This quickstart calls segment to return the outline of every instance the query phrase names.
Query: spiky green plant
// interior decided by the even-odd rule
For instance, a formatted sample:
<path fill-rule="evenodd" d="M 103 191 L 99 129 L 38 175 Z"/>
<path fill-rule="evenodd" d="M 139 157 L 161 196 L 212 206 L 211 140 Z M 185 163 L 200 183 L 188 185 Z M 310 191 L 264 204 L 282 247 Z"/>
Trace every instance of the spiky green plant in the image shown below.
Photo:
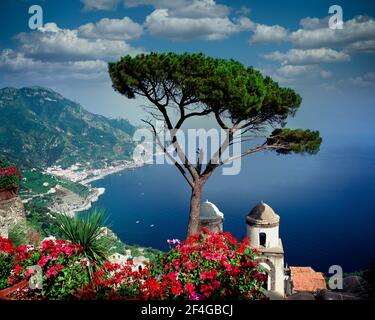
<path fill-rule="evenodd" d="M 56 216 L 57 222 L 59 227 L 69 241 L 70 240 L 72 243 L 81 245 L 83 249 L 83 253 L 88 260 L 94 262 L 94 267 L 89 267 L 90 276 L 92 276 L 93 269 L 95 269 L 100 266 L 103 262 L 107 261 L 108 257 L 113 253 L 114 243 L 114 238 L 103 234 L 103 228 L 107 223 L 109 217 L 105 217 L 105 209 L 98 210 L 93 208 L 92 212 L 82 217 L 76 216 L 72 217 L 66 214 L 61 214 Z"/>

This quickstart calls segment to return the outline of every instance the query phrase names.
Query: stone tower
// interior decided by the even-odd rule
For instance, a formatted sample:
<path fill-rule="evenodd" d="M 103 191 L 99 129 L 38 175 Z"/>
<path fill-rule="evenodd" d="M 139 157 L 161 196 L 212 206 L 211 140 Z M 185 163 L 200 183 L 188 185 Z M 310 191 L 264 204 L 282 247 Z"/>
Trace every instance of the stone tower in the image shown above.
<path fill-rule="evenodd" d="M 263 267 L 268 275 L 267 286 L 267 290 L 272 291 L 284 296 L 285 292 L 284 257 L 284 252 L 282 242 L 279 236 L 279 226 L 280 218 L 269 205 L 262 202 L 255 206 L 246 217 L 247 227 L 247 237 L 249 238 L 251 246 L 258 249 L 260 253 L 256 259 Z"/>
<path fill-rule="evenodd" d="M 200 213 L 199 228 L 206 228 L 211 231 L 214 232 L 222 231 L 223 229 L 224 214 L 212 203 L 208 201 L 201 203 Z"/>

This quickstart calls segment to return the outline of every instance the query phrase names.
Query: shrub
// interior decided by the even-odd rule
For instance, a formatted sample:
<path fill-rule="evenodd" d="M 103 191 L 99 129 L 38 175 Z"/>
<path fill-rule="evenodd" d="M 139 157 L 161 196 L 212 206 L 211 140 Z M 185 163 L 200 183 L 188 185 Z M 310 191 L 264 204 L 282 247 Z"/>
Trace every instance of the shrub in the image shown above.
<path fill-rule="evenodd" d="M 99 297 L 110 299 L 174 299 L 193 300 L 216 299 L 265 299 L 262 287 L 265 277 L 254 259 L 255 251 L 251 249 L 247 241 L 240 243 L 228 233 L 214 233 L 204 230 L 204 234 L 191 236 L 185 241 L 180 243 L 167 254 L 161 254 L 155 264 L 150 263 L 147 267 L 139 271 L 132 270 L 131 265 L 121 267 L 115 264 L 107 264 L 100 270 L 95 273 L 95 283 Z"/>
<path fill-rule="evenodd" d="M 82 254 L 82 249 L 79 245 L 71 244 L 64 240 L 47 240 L 43 241 L 40 248 L 35 248 L 34 246 L 22 245 L 15 249 L 11 247 L 11 241 L 0 237 L 0 252 L 7 252 L 9 257 L 8 264 L 10 270 L 3 278 L 3 284 L 6 280 L 6 286 L 11 286 L 16 284 L 22 280 L 29 280 L 33 275 L 35 266 L 41 267 L 42 274 L 42 287 L 34 290 L 27 288 L 23 290 L 15 292 L 13 298 L 20 299 L 67 299 L 74 298 L 78 290 L 83 287 L 88 285 L 89 281 L 87 269 L 88 262 Z M 1 242 L 7 246 L 8 250 L 1 250 Z M 0 264 L 0 272 L 2 274 L 9 269 L 4 269 Z"/>
<path fill-rule="evenodd" d="M 185 241 L 179 244 L 167 254 L 163 255 L 156 264 L 149 267 L 151 278 L 162 278 L 159 282 L 160 290 L 153 288 L 144 292 L 146 298 L 179 299 L 199 300 L 208 299 L 261 299 L 265 298 L 262 287 L 265 280 L 265 276 L 254 259 L 257 252 L 250 248 L 248 241 L 244 240 L 240 243 L 229 233 L 217 232 L 219 233 L 210 232 L 206 229 L 202 229 L 203 233 L 191 236 Z"/>
<path fill-rule="evenodd" d="M 133 270 L 131 260 L 128 264 L 120 266 L 119 264 L 106 262 L 102 266 L 102 268 L 94 273 L 94 280 L 93 284 L 95 288 L 97 299 L 140 299 L 141 297 L 142 284 L 146 275 L 144 270 Z"/>
<path fill-rule="evenodd" d="M 22 245 L 15 249 L 9 240 L 0 238 L 0 252 L 8 261 L 11 268 L 7 268 L 5 262 L 0 262 L 0 277 L 10 286 L 32 276 L 31 266 L 37 265 L 42 269 L 43 281 L 41 290 L 35 290 L 27 289 L 16 292 L 13 297 L 20 299 L 66 299 L 77 298 L 100 299 L 167 299 L 180 300 L 229 299 L 265 299 L 262 287 L 265 279 L 265 275 L 254 259 L 257 252 L 250 248 L 249 243 L 245 240 L 240 243 L 228 233 L 219 232 L 215 233 L 203 229 L 203 235 L 194 235 L 181 243 L 176 240 L 170 242 L 174 247 L 168 253 L 159 255 L 155 263 L 150 263 L 140 270 L 132 265 L 132 261 L 122 265 L 111 263 L 107 261 L 97 266 L 96 271 L 91 274 L 88 267 L 93 263 L 85 257 L 84 249 L 81 245 L 73 244 L 63 240 L 44 240 L 39 249 L 32 246 Z"/>
<path fill-rule="evenodd" d="M 8 286 L 8 278 L 11 276 L 12 266 L 11 262 L 13 253 L 14 253 L 14 248 L 12 243 L 9 239 L 3 238 L 0 237 L 0 291 Z"/>

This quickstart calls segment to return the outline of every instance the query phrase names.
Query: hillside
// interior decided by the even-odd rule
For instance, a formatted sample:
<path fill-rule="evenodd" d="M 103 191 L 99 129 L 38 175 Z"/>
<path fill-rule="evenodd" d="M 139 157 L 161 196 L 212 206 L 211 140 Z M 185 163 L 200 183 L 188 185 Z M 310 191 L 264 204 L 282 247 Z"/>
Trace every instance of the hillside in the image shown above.
<path fill-rule="evenodd" d="M 2 155 L 6 155 L 23 165 L 37 167 L 56 165 L 67 167 L 77 162 L 89 162 L 93 164 L 99 164 L 105 160 L 117 160 L 130 159 L 133 150 L 132 135 L 135 129 L 127 120 L 119 119 L 111 119 L 88 112 L 81 105 L 66 98 L 51 89 L 39 87 L 28 87 L 19 89 L 9 88 L 0 89 L 0 149 Z"/>

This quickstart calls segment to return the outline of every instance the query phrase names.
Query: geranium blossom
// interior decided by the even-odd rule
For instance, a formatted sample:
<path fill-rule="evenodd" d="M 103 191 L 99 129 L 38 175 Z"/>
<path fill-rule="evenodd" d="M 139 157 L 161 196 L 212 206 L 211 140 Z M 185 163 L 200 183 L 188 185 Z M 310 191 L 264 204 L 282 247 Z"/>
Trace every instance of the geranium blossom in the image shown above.
<path fill-rule="evenodd" d="M 265 299 L 262 287 L 266 277 L 260 270 L 255 260 L 255 252 L 246 240 L 239 243 L 231 234 L 220 232 L 215 233 L 203 228 L 202 234 L 196 234 L 181 242 L 177 239 L 167 240 L 171 244 L 177 245 L 167 253 L 158 257 L 154 263 L 149 263 L 143 268 L 134 268 L 132 260 L 122 264 L 106 262 L 100 266 L 96 266 L 96 271 L 88 276 L 88 265 L 94 265 L 92 261 L 85 258 L 81 247 L 63 240 L 47 239 L 41 243 L 40 248 L 27 246 L 19 246 L 16 250 L 8 239 L 0 238 L 0 251 L 12 257 L 12 271 L 9 275 L 8 284 L 12 285 L 24 279 L 28 279 L 34 274 L 30 266 L 37 264 L 42 269 L 43 279 L 43 293 L 46 297 L 55 299 L 67 296 L 91 294 L 91 299 L 171 299 L 194 300 L 233 298 L 238 299 Z M 34 290 L 29 290 L 23 293 L 17 293 L 17 298 L 40 298 L 40 291 Z"/>
<path fill-rule="evenodd" d="M 3 252 L 3 253 L 12 254 L 14 252 L 14 248 L 12 243 L 9 239 L 1 237 L 0 238 L 0 253 Z"/>

